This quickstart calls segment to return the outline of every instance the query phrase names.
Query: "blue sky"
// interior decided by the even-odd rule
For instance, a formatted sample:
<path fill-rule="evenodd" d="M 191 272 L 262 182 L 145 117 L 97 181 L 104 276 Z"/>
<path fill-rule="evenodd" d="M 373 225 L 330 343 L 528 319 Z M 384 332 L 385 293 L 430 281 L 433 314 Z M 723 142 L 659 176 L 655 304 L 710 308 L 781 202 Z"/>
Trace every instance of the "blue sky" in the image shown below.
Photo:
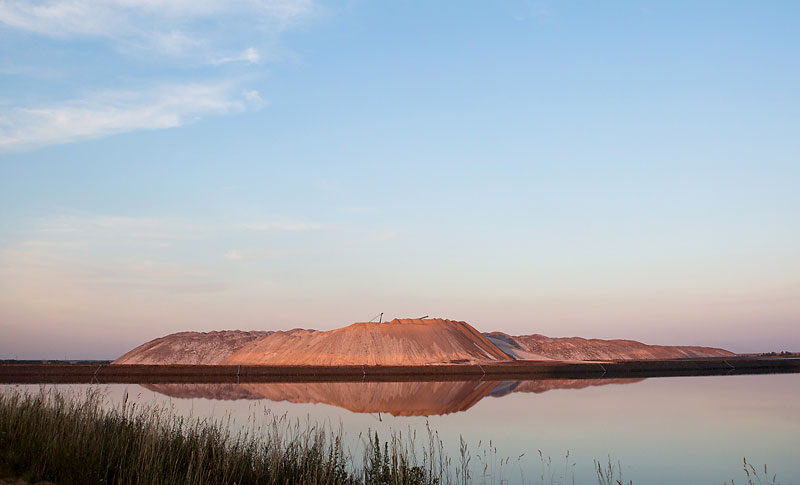
<path fill-rule="evenodd" d="M 797 132 L 800 109 L 800 8 L 793 2 L 392 2 L 72 0 L 44 1 L 0 0 L 0 307 L 0 357 L 114 357 L 145 340 L 178 330 L 332 328 L 367 319 L 382 311 L 389 316 L 433 315 L 468 321 L 481 330 L 641 340 L 652 343 L 717 345 L 740 351 L 800 349 L 800 137 Z"/>

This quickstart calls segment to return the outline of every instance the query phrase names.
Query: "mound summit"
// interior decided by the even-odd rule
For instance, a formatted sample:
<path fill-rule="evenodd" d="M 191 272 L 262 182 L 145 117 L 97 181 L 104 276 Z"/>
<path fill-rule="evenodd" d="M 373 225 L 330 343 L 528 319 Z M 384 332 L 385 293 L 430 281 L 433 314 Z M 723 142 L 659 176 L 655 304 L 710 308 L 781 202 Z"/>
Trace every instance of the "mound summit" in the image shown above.
<path fill-rule="evenodd" d="M 395 319 L 384 323 L 364 322 L 325 332 L 294 333 L 288 336 L 274 334 L 251 342 L 224 360 L 222 364 L 342 365 L 409 365 L 507 360 L 508 356 L 467 323 L 441 319 Z"/>
<path fill-rule="evenodd" d="M 725 350 L 705 347 L 653 346 L 630 340 L 588 340 L 579 338 L 553 339 L 536 334 L 516 337 L 498 332 L 482 334 L 465 322 L 436 318 L 432 319 L 395 319 L 385 323 L 363 322 L 328 331 L 298 329 L 273 332 L 260 331 L 184 332 L 168 335 L 143 344 L 117 359 L 113 364 L 145 364 L 302 365 L 332 366 L 343 365 L 418 365 L 485 362 L 515 360 L 600 360 L 623 359 L 670 359 L 688 357 L 718 357 L 735 355 Z"/>

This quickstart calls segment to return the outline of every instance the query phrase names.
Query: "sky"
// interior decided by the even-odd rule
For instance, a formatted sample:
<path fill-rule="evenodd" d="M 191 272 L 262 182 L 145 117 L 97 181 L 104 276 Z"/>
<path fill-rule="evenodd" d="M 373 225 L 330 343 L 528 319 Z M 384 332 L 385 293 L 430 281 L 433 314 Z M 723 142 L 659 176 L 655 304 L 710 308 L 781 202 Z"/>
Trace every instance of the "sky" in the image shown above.
<path fill-rule="evenodd" d="M 466 321 L 482 331 L 640 340 L 649 343 L 721 346 L 739 352 L 800 350 L 800 5 L 795 2 L 519 1 L 400 2 L 283 0 L 0 0 L 0 358 L 111 359 L 152 338 L 185 330 L 335 328 L 383 314 L 384 318 L 434 316 Z"/>

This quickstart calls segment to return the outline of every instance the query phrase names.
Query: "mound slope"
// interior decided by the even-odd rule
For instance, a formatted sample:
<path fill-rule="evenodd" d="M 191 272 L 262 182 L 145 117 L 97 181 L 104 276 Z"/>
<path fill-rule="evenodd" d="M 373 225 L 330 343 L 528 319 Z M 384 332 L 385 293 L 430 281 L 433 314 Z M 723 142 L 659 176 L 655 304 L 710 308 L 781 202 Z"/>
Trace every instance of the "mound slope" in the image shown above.
<path fill-rule="evenodd" d="M 479 332 L 465 322 L 437 319 L 397 319 L 384 323 L 364 322 L 329 331 L 298 333 L 287 335 L 277 333 L 252 341 L 225 359 L 222 364 L 318 365 L 415 365 L 508 360 L 508 356 Z"/>
<path fill-rule="evenodd" d="M 269 335 L 274 332 L 260 331 L 243 331 L 233 330 L 231 331 L 194 332 L 183 332 L 172 334 L 152 340 L 135 348 L 117 359 L 113 364 L 146 364 L 153 365 L 186 364 L 218 364 L 249 342 Z"/>
<path fill-rule="evenodd" d="M 510 356 L 517 359 L 582 361 L 591 360 L 634 360 L 723 357 L 736 355 L 724 349 L 698 346 L 672 346 L 650 345 L 631 340 L 614 340 L 586 339 L 578 337 L 560 338 L 552 338 L 537 334 L 517 336 L 512 336 L 499 332 L 484 334 Z"/>

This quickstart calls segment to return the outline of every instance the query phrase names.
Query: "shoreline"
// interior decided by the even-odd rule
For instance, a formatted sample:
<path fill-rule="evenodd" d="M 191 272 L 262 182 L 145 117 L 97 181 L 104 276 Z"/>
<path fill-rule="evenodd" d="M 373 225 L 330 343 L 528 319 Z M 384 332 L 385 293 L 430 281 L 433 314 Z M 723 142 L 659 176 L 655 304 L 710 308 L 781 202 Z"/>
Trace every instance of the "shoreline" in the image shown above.
<path fill-rule="evenodd" d="M 480 363 L 438 364 L 410 366 L 371 366 L 363 365 L 327 366 L 222 365 L 150 365 L 128 364 L 0 364 L 0 384 L 47 383 L 134 383 L 201 382 L 205 383 L 276 382 L 315 382 L 496 380 L 629 378 L 794 373 L 800 373 L 800 358 L 765 358 L 734 357 L 726 358 L 589 362 L 519 361 Z"/>

